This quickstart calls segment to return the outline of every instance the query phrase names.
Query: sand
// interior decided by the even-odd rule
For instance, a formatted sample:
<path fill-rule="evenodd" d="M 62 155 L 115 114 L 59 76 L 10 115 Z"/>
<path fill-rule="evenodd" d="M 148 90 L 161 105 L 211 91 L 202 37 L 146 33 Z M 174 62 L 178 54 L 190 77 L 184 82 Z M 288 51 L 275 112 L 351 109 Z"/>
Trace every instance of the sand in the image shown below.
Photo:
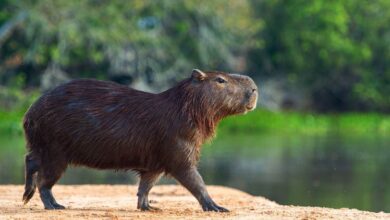
<path fill-rule="evenodd" d="M 157 186 L 153 188 L 149 196 L 152 205 L 161 209 L 160 211 L 146 212 L 142 212 L 136 209 L 136 186 L 112 185 L 57 185 L 53 188 L 53 192 L 58 202 L 66 207 L 66 210 L 44 210 L 41 202 L 37 193 L 27 205 L 23 205 L 21 201 L 23 190 L 23 186 L 17 185 L 2 185 L 0 188 L 0 219 L 94 219 L 199 219 L 308 219 L 390 219 L 390 213 L 376 213 L 351 209 L 337 209 L 314 207 L 284 206 L 261 197 L 256 197 L 235 189 L 218 186 L 209 186 L 208 189 L 211 195 L 218 204 L 232 210 L 228 213 L 203 212 L 195 199 L 181 186 L 171 185 Z"/>

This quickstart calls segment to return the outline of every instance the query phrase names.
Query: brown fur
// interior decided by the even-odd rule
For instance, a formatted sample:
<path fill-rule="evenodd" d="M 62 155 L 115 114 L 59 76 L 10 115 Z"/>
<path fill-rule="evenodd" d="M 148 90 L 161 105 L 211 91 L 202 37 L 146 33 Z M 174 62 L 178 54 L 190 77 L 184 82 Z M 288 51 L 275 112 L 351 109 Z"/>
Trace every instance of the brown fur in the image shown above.
<path fill-rule="evenodd" d="M 134 170 L 140 173 L 142 182 L 142 178 L 154 181 L 146 181 L 146 199 L 148 192 L 161 173 L 172 174 L 178 181 L 182 182 L 178 176 L 181 171 L 191 169 L 197 165 L 201 145 L 208 139 L 213 136 L 217 125 L 220 120 L 228 115 L 244 113 L 250 110 L 255 106 L 257 98 L 256 86 L 249 77 L 218 72 L 210 72 L 204 73 L 195 69 L 191 77 L 182 81 L 172 88 L 158 94 L 153 94 L 132 89 L 115 83 L 93 80 L 76 80 L 62 85 L 46 93 L 33 104 L 25 115 L 24 120 L 24 127 L 27 144 L 28 153 L 26 157 L 26 189 L 24 197 L 25 204 L 32 197 L 37 183 L 45 208 L 64 208 L 55 202 L 50 190 L 65 170 L 68 164 L 86 166 L 99 169 Z M 149 205 L 141 200 L 138 208 L 148 210 Z M 221 77 L 226 82 L 221 82 Z M 190 180 L 186 177 L 184 181 Z"/>

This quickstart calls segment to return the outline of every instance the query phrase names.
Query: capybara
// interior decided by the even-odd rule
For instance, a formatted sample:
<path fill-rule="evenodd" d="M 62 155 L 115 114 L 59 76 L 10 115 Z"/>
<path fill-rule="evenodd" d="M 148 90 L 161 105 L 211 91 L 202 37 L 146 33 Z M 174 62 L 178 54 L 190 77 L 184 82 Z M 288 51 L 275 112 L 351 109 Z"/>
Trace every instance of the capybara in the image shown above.
<path fill-rule="evenodd" d="M 28 110 L 23 120 L 28 153 L 25 158 L 25 189 L 23 200 L 25 204 L 31 199 L 37 186 L 45 209 L 64 209 L 62 205 L 58 204 L 50 191 L 69 165 L 80 165 L 100 169 L 131 170 L 136 171 L 140 177 L 137 209 L 148 210 L 156 209 L 149 205 L 148 194 L 161 175 L 165 174 L 174 178 L 194 195 L 204 211 L 224 212 L 228 210 L 216 204 L 208 194 L 204 182 L 197 169 L 201 146 L 207 140 L 213 137 L 218 122 L 226 116 L 245 113 L 255 108 L 258 95 L 257 87 L 251 77 L 230 73 L 202 71 L 194 69 L 190 77 L 180 82 L 175 86 L 161 93 L 154 94 L 136 90 L 111 82 L 85 79 L 70 81 L 43 94 Z"/>

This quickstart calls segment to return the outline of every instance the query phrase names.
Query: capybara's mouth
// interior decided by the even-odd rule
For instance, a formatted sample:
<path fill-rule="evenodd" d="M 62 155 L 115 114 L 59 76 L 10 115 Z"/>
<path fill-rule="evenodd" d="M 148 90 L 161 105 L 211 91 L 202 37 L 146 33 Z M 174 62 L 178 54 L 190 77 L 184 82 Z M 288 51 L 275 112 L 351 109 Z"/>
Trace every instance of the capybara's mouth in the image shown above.
<path fill-rule="evenodd" d="M 252 96 L 249 103 L 245 106 L 246 108 L 246 110 L 251 111 L 255 109 L 257 104 L 258 95 L 256 94 Z"/>
<path fill-rule="evenodd" d="M 247 110 L 251 111 L 255 109 L 256 107 L 256 105 L 247 105 L 246 108 Z"/>

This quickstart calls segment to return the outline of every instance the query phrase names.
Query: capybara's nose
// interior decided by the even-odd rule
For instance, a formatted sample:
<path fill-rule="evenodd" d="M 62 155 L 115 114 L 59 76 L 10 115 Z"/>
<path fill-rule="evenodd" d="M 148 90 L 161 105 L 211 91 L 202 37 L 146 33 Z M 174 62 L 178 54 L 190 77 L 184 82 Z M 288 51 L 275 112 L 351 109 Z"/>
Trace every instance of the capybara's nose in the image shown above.
<path fill-rule="evenodd" d="M 252 96 L 256 96 L 257 94 L 257 88 L 250 88 L 252 89 L 248 89 L 246 92 L 246 98 L 250 99 Z"/>
<path fill-rule="evenodd" d="M 257 86 L 255 82 L 254 83 L 253 79 L 247 76 L 245 77 L 248 83 L 248 85 L 251 89 L 252 94 L 253 93 L 257 91 Z"/>
<path fill-rule="evenodd" d="M 258 89 L 255 83 L 254 84 L 253 80 L 251 84 L 248 93 L 249 91 L 250 95 L 258 95 Z"/>

